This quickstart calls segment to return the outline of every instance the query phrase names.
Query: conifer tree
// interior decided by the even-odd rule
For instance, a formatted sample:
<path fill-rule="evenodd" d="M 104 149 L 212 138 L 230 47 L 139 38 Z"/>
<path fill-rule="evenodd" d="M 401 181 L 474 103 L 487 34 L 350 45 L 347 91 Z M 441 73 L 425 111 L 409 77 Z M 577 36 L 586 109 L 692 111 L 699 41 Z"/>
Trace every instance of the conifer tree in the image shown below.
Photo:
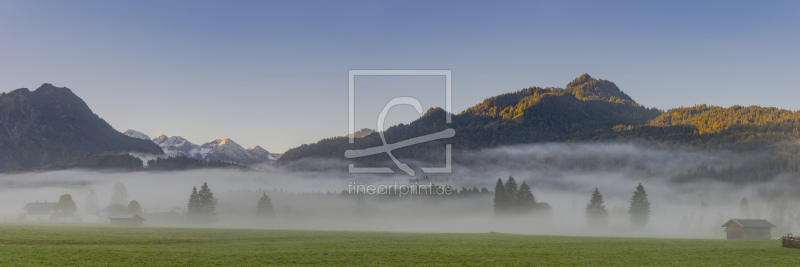
<path fill-rule="evenodd" d="M 199 204 L 198 194 L 196 186 L 194 186 L 191 193 L 189 201 L 187 207 L 187 214 L 190 216 L 196 216 L 200 213 Z"/>
<path fill-rule="evenodd" d="M 521 185 L 517 194 L 517 209 L 520 213 L 525 214 L 532 214 L 534 206 L 536 204 L 535 197 L 532 193 L 531 189 L 524 180 Z"/>
<path fill-rule="evenodd" d="M 198 199 L 200 213 L 207 219 L 213 219 L 216 214 L 216 207 L 217 201 L 214 197 L 213 193 L 208 186 L 205 182 L 199 191 L 197 195 Z"/>
<path fill-rule="evenodd" d="M 628 210 L 628 214 L 630 215 L 630 220 L 632 227 L 637 229 L 642 228 L 647 224 L 649 220 L 650 208 L 650 203 L 647 198 L 647 194 L 644 188 L 640 183 L 637 187 L 632 197 L 630 206 Z"/>
<path fill-rule="evenodd" d="M 495 215 L 500 215 L 505 214 L 507 204 L 506 197 L 505 187 L 503 183 L 501 178 L 498 178 L 495 189 L 494 196 L 494 211 Z"/>
<path fill-rule="evenodd" d="M 272 216 L 274 215 L 274 211 L 272 203 L 270 198 L 265 192 L 262 197 L 260 199 L 258 203 L 257 208 L 258 214 L 265 216 Z"/>
<path fill-rule="evenodd" d="M 517 198 L 518 186 L 515 180 L 511 175 L 505 183 L 506 205 L 506 210 L 512 211 L 517 210 L 518 205 Z"/>
<path fill-rule="evenodd" d="M 586 220 L 588 225 L 594 227 L 603 226 L 607 225 L 608 216 L 608 212 L 605 207 L 602 195 L 600 193 L 598 188 L 595 188 L 590 200 L 585 209 L 585 214 Z"/>

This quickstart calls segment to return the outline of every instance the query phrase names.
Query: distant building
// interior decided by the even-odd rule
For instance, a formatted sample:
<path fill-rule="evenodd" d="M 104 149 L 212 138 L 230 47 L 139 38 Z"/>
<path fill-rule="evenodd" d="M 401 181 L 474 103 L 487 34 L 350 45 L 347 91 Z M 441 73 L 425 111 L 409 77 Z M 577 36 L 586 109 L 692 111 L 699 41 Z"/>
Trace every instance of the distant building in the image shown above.
<path fill-rule="evenodd" d="M 771 239 L 771 229 L 777 227 L 767 221 L 759 219 L 731 219 L 725 223 L 721 227 L 726 227 L 725 231 L 727 234 L 727 239 Z"/>
<path fill-rule="evenodd" d="M 26 212 L 22 214 L 21 219 L 25 220 L 48 221 L 56 208 L 57 204 L 56 202 L 32 202 L 26 204 L 23 209 Z"/>
<path fill-rule="evenodd" d="M 108 217 L 111 225 L 126 226 L 142 226 L 143 224 L 144 219 L 138 215 L 124 214 L 120 215 L 113 215 Z"/>

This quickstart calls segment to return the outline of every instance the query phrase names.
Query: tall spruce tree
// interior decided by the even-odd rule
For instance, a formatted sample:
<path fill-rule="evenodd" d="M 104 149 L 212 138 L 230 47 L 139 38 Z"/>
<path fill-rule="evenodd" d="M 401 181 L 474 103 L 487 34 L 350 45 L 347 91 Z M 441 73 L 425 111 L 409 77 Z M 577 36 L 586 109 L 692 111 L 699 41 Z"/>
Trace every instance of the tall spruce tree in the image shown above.
<path fill-rule="evenodd" d="M 585 214 L 586 220 L 588 225 L 592 227 L 598 227 L 607 225 L 608 219 L 608 212 L 605 207 L 602 195 L 600 193 L 598 188 L 595 188 L 590 200 L 585 209 Z"/>
<path fill-rule="evenodd" d="M 506 204 L 506 208 L 509 212 L 513 212 L 517 210 L 518 206 L 517 195 L 518 190 L 518 186 L 515 180 L 511 175 L 509 177 L 505 184 Z"/>
<path fill-rule="evenodd" d="M 200 213 L 207 219 L 212 220 L 216 215 L 216 207 L 217 201 L 214 197 L 213 193 L 208 186 L 205 182 L 199 191 L 197 195 L 199 204 Z"/>
<path fill-rule="evenodd" d="M 200 212 L 198 194 L 196 186 L 194 186 L 191 193 L 187 207 L 187 215 L 191 217 L 195 217 L 200 214 Z"/>
<path fill-rule="evenodd" d="M 494 211 L 495 215 L 502 215 L 506 213 L 506 209 L 507 205 L 505 187 L 503 183 L 501 178 L 498 178 L 495 189 L 494 196 Z"/>
<path fill-rule="evenodd" d="M 525 214 L 529 214 L 533 213 L 533 210 L 536 203 L 535 197 L 532 193 L 531 189 L 524 180 L 521 185 L 517 194 L 517 209 L 520 213 Z"/>
<path fill-rule="evenodd" d="M 647 198 L 647 194 L 644 188 L 641 183 L 636 187 L 636 189 L 631 200 L 630 206 L 628 210 L 628 214 L 630 215 L 630 220 L 632 227 L 638 229 L 643 228 L 647 224 L 649 220 L 650 210 L 650 203 Z"/>
<path fill-rule="evenodd" d="M 257 213 L 263 216 L 272 216 L 274 215 L 274 211 L 272 203 L 270 198 L 265 192 L 262 197 L 259 200 L 257 206 Z"/>

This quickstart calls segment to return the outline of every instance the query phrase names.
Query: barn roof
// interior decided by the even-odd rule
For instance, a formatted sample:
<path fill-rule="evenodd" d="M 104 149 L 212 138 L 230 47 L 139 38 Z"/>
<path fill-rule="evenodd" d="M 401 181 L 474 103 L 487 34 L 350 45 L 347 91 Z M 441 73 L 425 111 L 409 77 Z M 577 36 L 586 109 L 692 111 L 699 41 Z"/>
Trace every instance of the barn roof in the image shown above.
<path fill-rule="evenodd" d="M 759 219 L 731 219 L 724 224 L 720 227 L 728 227 L 731 223 L 735 223 L 745 228 L 775 228 L 776 226 L 765 220 Z"/>
<path fill-rule="evenodd" d="M 119 214 L 117 215 L 112 215 L 107 218 L 112 219 L 128 219 L 137 218 L 144 221 L 145 220 L 141 217 L 137 215 L 133 214 Z"/>
<path fill-rule="evenodd" d="M 23 209 L 27 211 L 52 211 L 56 209 L 57 203 L 55 202 L 30 202 L 32 203 L 27 203 Z"/>

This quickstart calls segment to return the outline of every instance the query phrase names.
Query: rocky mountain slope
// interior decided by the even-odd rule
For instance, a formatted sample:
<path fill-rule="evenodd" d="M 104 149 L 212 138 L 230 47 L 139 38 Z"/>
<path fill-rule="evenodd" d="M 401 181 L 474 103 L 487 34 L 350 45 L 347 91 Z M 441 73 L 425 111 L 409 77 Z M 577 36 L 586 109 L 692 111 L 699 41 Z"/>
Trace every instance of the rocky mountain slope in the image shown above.
<path fill-rule="evenodd" d="M 127 136 L 114 129 L 105 121 L 93 112 L 86 103 L 69 89 L 64 87 L 56 87 L 51 84 L 44 84 L 34 91 L 23 88 L 0 94 L 0 172 L 15 171 L 36 170 L 55 163 L 62 162 L 87 154 L 114 151 L 126 151 L 161 154 L 161 148 L 151 142 Z"/>

